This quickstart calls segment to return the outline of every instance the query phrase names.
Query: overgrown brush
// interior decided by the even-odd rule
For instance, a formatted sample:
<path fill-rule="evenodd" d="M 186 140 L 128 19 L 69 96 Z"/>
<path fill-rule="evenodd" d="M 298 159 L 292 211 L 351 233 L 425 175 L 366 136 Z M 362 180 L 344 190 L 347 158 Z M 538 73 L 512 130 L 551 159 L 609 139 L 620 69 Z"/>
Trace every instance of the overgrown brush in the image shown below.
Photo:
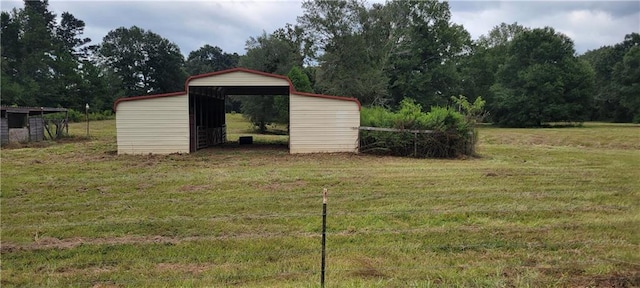
<path fill-rule="evenodd" d="M 110 110 L 103 111 L 99 111 L 88 113 L 89 121 L 111 120 L 115 119 L 115 114 Z M 67 115 L 67 120 L 72 123 L 77 122 L 83 122 L 87 120 L 87 114 L 83 112 L 72 109 L 68 109 Z M 45 119 L 59 119 L 64 118 L 64 113 L 55 113 L 51 114 L 44 115 Z"/>
<path fill-rule="evenodd" d="M 431 107 L 431 111 L 424 113 L 420 105 L 409 99 L 405 99 L 400 103 L 400 108 L 396 113 L 380 107 L 363 108 L 361 112 L 361 125 L 367 127 L 392 128 L 398 131 L 371 131 L 363 130 L 360 134 L 360 148 L 361 152 L 400 156 L 449 158 L 473 154 L 475 145 L 473 129 L 475 125 L 462 114 L 449 107 Z"/>

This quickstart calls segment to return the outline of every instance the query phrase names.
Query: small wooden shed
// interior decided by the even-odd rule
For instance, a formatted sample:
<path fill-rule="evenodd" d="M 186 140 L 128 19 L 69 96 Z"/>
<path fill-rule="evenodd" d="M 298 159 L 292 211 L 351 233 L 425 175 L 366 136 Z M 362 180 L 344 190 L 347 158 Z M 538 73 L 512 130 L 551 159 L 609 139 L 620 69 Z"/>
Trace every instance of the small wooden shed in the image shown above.
<path fill-rule="evenodd" d="M 225 101 L 227 95 L 290 95 L 290 118 L 289 145 L 290 153 L 357 152 L 359 147 L 358 138 L 358 129 L 360 122 L 360 102 L 354 98 L 298 92 L 287 77 L 243 68 L 235 68 L 227 70 L 192 76 L 186 80 L 185 91 L 163 94 L 121 98 L 115 101 L 118 154 L 150 154 L 188 153 L 210 146 L 226 142 Z"/>
<path fill-rule="evenodd" d="M 61 134 L 64 128 L 68 129 L 67 122 L 67 109 L 63 108 L 39 107 L 22 107 L 0 106 L 0 141 L 2 145 L 10 143 L 19 143 L 43 141 L 45 138 L 45 131 L 48 132 L 49 138 L 54 139 Z M 57 120 L 55 129 L 50 129 L 48 125 L 49 121 L 44 120 L 44 115 L 51 113 L 64 113 L 64 115 Z M 51 130 L 55 131 L 51 135 Z"/>

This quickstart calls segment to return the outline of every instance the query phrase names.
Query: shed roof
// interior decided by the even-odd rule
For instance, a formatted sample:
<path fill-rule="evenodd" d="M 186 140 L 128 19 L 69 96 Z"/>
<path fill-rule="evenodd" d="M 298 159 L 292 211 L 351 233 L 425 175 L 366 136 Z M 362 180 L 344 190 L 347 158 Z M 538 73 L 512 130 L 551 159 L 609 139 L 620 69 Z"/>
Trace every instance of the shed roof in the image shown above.
<path fill-rule="evenodd" d="M 5 111 L 9 113 L 17 113 L 33 115 L 47 114 L 54 113 L 62 112 L 66 112 L 69 110 L 65 108 L 43 107 L 20 107 L 4 106 L 0 106 L 0 111 Z"/>
<path fill-rule="evenodd" d="M 361 105 L 360 102 L 355 98 L 309 93 L 295 91 L 295 88 L 289 78 L 285 76 L 258 71 L 245 68 L 233 68 L 229 69 L 192 76 L 185 81 L 185 90 L 183 91 L 169 93 L 149 95 L 139 96 L 120 98 L 115 101 L 114 106 L 114 111 L 117 111 L 117 107 L 119 103 L 127 101 L 133 101 L 163 97 L 180 96 L 184 96 L 188 95 L 190 85 L 193 80 L 197 83 L 197 79 L 201 79 L 213 77 L 234 75 L 234 73 L 239 74 L 247 73 L 264 77 L 282 80 L 283 87 L 288 86 L 289 94 L 293 94 L 308 97 L 315 97 L 347 101 L 351 101 L 357 104 L 360 110 Z M 241 86 L 229 85 L 230 91 L 229 95 L 239 94 L 251 95 L 253 91 L 258 91 L 256 90 L 252 90 L 247 86 Z M 275 91 L 282 92 L 281 90 L 272 88 L 266 87 L 267 91 Z M 232 92 L 236 90 L 236 94 Z M 255 85 L 262 87 L 262 85 Z"/>

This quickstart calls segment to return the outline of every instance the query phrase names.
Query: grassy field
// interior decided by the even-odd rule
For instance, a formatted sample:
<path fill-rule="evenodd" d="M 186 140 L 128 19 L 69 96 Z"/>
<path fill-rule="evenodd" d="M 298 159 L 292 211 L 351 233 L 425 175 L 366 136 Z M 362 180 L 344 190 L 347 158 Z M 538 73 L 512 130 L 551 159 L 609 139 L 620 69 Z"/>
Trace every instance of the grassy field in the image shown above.
<path fill-rule="evenodd" d="M 416 159 L 344 154 L 312 155 L 289 155 L 285 145 L 272 145 L 248 148 L 233 145 L 199 151 L 190 155 L 144 156 L 116 155 L 115 121 L 91 122 L 91 138 L 83 139 L 85 123 L 72 124 L 69 131 L 76 138 L 29 147 L 1 149 L 1 287 L 28 286 L 126 287 L 229 286 L 260 287 L 318 287 L 320 274 L 321 190 L 328 187 L 327 287 L 538 287 L 545 286 L 586 287 L 640 287 L 640 126 L 592 123 L 578 128 L 538 129 L 513 129 L 481 128 L 478 151 L 481 157 L 470 159 Z M 249 126 L 239 115 L 229 115 L 229 139 L 251 133 Z M 268 135 L 255 140 L 264 143 L 286 142 L 286 136 Z"/>

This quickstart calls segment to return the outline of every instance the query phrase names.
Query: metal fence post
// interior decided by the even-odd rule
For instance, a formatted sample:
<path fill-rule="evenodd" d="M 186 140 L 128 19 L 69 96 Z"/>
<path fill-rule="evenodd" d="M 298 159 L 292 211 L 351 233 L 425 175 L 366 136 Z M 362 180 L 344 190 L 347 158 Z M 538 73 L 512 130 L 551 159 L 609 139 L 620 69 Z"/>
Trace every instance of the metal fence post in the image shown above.
<path fill-rule="evenodd" d="M 326 217 L 327 195 L 327 190 L 325 187 L 323 190 L 323 195 L 322 218 L 322 243 L 321 276 L 321 287 L 325 288 L 325 275 L 326 253 Z"/>

